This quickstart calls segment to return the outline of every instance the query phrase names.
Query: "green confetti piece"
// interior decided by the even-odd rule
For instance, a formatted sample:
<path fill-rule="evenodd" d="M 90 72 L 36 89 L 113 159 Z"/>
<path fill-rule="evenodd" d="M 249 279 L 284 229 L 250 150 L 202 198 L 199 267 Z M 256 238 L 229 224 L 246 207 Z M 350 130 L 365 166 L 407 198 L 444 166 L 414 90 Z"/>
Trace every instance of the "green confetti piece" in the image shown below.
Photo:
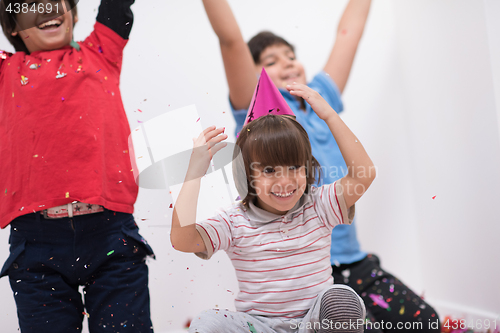
<path fill-rule="evenodd" d="M 247 322 L 248 325 L 251 333 L 257 333 L 257 332 L 251 323 Z"/>
<path fill-rule="evenodd" d="M 113 250 L 109 252 L 108 251 L 107 256 L 109 256 L 114 253 L 114 250 Z"/>

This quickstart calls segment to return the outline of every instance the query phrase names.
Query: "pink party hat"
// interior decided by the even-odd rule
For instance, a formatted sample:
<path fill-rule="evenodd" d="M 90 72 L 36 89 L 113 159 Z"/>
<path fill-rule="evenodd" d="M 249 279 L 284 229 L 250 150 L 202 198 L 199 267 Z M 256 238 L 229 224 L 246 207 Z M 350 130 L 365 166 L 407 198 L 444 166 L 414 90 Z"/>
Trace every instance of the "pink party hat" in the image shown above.
<path fill-rule="evenodd" d="M 244 126 L 248 123 L 262 116 L 270 114 L 281 115 L 290 115 L 295 116 L 294 114 L 279 91 L 271 80 L 266 72 L 263 68 L 256 88 L 250 104 L 244 124 Z"/>

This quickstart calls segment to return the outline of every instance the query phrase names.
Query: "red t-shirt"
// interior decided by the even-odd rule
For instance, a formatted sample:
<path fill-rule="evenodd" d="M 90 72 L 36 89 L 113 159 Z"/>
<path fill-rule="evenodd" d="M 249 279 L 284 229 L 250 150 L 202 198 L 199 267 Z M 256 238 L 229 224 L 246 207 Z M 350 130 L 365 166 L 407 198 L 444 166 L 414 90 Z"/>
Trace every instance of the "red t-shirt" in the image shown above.
<path fill-rule="evenodd" d="M 0 227 L 5 228 L 15 217 L 75 201 L 102 205 L 111 210 L 132 213 L 138 190 L 134 179 L 128 144 L 130 129 L 121 98 L 119 86 L 123 49 L 128 42 L 107 27 L 97 22 L 92 33 L 84 42 L 80 42 L 80 52 L 70 46 L 51 51 L 38 51 L 28 55 L 23 52 L 12 54 L 0 52 Z"/>

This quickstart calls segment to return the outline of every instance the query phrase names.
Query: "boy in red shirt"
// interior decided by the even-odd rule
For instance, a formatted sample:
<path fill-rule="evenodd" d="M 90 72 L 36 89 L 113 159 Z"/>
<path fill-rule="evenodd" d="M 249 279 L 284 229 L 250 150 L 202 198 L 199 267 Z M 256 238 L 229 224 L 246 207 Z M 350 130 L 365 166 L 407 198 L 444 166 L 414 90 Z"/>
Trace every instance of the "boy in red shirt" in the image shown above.
<path fill-rule="evenodd" d="M 90 331 L 95 332 L 106 329 L 123 332 L 152 332 L 149 306 L 148 273 L 145 258 L 154 252 L 140 235 L 132 215 L 138 189 L 133 174 L 128 145 L 130 129 L 121 98 L 119 87 L 123 50 L 127 43 L 133 19 L 130 8 L 135 0 L 106 0 L 101 2 L 94 30 L 84 42 L 73 42 L 73 28 L 78 19 L 75 0 L 38 1 L 32 4 L 17 0 L 0 0 L 0 19 L 4 33 L 18 52 L 11 54 L 0 50 L 0 173 L 4 175 L 0 180 L 0 228 L 11 224 L 10 255 L 1 272 L 1 276 L 8 275 L 17 305 L 21 332 L 80 332 L 84 314 L 88 314 Z M 77 289 L 85 285 L 84 303 Z"/>

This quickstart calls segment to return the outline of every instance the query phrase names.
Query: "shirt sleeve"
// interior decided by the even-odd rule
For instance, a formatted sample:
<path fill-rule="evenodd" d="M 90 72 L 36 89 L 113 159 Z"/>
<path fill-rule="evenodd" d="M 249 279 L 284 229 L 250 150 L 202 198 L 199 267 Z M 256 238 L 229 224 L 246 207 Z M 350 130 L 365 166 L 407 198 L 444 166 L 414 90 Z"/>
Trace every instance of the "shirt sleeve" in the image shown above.
<path fill-rule="evenodd" d="M 235 135 L 239 135 L 238 134 L 241 130 L 245 121 L 248 109 L 243 109 L 235 110 L 230 100 L 229 101 L 230 107 L 234 118 L 236 123 L 235 131 Z"/>
<path fill-rule="evenodd" d="M 308 85 L 311 88 L 319 93 L 329 104 L 338 114 L 345 109 L 344 108 L 341 98 L 341 94 L 336 84 L 326 72 L 322 71 L 318 73 Z"/>
<path fill-rule="evenodd" d="M 203 240 L 206 250 L 205 252 L 194 253 L 199 257 L 203 259 L 210 259 L 214 254 L 220 250 L 228 251 L 233 243 L 231 226 L 232 224 L 228 214 L 223 211 L 219 211 L 217 215 L 204 221 L 196 223 L 196 228 Z"/>
<path fill-rule="evenodd" d="M 95 22 L 94 31 L 84 40 L 86 41 L 80 43 L 80 47 L 88 49 L 90 52 L 99 53 L 108 64 L 110 68 L 115 68 L 117 76 L 121 71 L 123 56 L 123 51 L 128 41 L 117 34 L 112 30 L 99 22 Z"/>
<path fill-rule="evenodd" d="M 133 14 L 131 10 L 132 3 L 133 5 L 136 0 L 101 0 L 99 11 L 97 17 L 97 22 L 101 23 L 109 28 L 119 35 L 123 39 L 128 39 L 130 34 L 133 22 Z"/>
<path fill-rule="evenodd" d="M 313 187 L 311 191 L 315 205 L 316 211 L 327 227 L 332 228 L 339 224 L 352 224 L 355 212 L 355 205 L 347 209 L 340 180 L 338 180 L 331 184 L 324 185 L 318 188 Z"/>

